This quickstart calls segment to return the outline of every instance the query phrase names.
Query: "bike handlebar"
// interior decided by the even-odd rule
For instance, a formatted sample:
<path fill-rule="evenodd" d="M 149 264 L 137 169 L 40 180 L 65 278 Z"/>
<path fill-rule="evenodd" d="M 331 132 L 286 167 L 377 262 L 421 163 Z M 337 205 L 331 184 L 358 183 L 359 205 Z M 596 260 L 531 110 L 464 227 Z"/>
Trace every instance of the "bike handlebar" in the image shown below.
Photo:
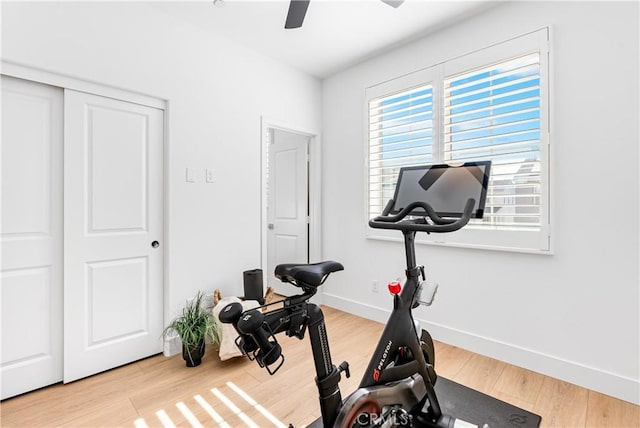
<path fill-rule="evenodd" d="M 446 218 L 440 217 L 428 203 L 424 202 L 414 202 L 410 204 L 395 215 L 388 215 L 394 203 L 393 199 L 388 202 L 380 216 L 375 217 L 369 221 L 369 226 L 373 228 L 434 233 L 439 233 L 452 232 L 460 229 L 467 224 L 471 216 L 475 202 L 473 198 L 467 200 L 462 216 L 457 219 Z M 427 216 L 418 219 L 403 221 L 415 208 L 421 208 L 425 210 Z M 432 220 L 433 224 L 426 223 L 426 217 Z"/>

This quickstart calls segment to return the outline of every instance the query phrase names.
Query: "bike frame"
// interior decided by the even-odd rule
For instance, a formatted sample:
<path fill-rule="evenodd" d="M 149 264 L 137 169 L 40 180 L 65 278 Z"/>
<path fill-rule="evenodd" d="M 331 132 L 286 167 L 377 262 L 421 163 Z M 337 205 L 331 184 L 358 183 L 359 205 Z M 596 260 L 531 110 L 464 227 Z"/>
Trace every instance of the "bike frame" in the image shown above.
<path fill-rule="evenodd" d="M 415 250 L 415 231 L 403 231 L 407 266 L 406 275 L 406 281 L 400 293 L 394 295 L 394 306 L 368 366 L 360 383 L 361 388 L 379 385 L 401 380 L 416 373 L 420 374 L 424 381 L 429 402 L 434 419 L 438 420 L 442 414 L 427 368 L 427 363 L 424 357 L 412 312 L 419 298 L 420 284 L 420 277 L 425 280 L 424 267 L 416 265 Z M 386 368 L 392 350 L 396 350 L 401 347 L 408 347 L 411 351 L 414 359 L 411 363 Z"/>
<path fill-rule="evenodd" d="M 406 281 L 400 294 L 394 295 L 394 307 L 376 348 L 360 383 L 360 388 L 366 388 L 404 379 L 417 373 L 423 377 L 427 396 L 435 422 L 440 418 L 441 412 L 429 374 L 412 314 L 412 309 L 419 297 L 420 277 L 424 277 L 424 267 L 416 266 L 415 253 L 415 231 L 403 231 L 407 264 Z M 343 363 L 337 368 L 333 365 L 322 310 L 316 305 L 307 301 L 315 294 L 315 290 L 307 289 L 303 295 L 289 297 L 283 301 L 284 307 L 265 313 L 265 321 L 274 335 L 284 332 L 288 335 L 302 339 L 308 329 L 314 362 L 322 417 L 324 427 L 333 427 L 342 406 L 342 398 L 338 384 L 342 370 L 349 376 L 348 364 Z M 397 348 L 407 347 L 411 350 L 414 360 L 409 363 L 398 366 L 387 367 Z"/>

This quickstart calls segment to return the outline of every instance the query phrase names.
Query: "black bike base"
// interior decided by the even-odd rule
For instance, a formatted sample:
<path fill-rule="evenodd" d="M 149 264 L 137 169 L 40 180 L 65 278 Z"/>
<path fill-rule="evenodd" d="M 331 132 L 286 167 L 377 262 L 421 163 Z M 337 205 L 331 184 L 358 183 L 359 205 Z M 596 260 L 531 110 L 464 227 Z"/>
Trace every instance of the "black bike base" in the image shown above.
<path fill-rule="evenodd" d="M 437 397 L 444 414 L 452 415 L 456 418 L 483 428 L 486 424 L 489 428 L 538 428 L 542 418 L 535 414 L 447 379 L 439 376 L 435 388 Z M 314 428 L 322 428 L 322 420 L 318 419 L 307 427 Z"/>

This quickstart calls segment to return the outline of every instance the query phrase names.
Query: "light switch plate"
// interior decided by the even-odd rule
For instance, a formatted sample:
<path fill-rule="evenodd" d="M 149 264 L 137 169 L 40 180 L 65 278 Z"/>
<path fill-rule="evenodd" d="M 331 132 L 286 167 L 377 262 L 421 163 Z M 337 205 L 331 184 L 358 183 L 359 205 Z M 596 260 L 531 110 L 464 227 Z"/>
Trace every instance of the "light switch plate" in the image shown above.
<path fill-rule="evenodd" d="M 186 181 L 192 183 L 196 181 L 195 174 L 195 169 L 193 168 L 186 168 Z"/>
<path fill-rule="evenodd" d="M 212 168 L 207 168 L 206 171 L 206 182 L 211 183 L 213 183 L 215 180 L 215 170 Z"/>

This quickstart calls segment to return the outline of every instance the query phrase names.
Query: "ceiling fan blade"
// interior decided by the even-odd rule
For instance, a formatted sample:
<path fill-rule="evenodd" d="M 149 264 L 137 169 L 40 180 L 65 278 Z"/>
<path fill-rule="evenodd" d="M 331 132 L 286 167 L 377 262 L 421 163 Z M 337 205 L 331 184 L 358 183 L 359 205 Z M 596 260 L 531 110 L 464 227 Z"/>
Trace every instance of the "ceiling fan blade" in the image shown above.
<path fill-rule="evenodd" d="M 305 16 L 310 0 L 291 0 L 285 24 L 285 29 L 299 28 L 302 26 Z"/>
<path fill-rule="evenodd" d="M 380 0 L 383 2 L 395 8 L 399 7 L 404 1 L 405 0 Z"/>

